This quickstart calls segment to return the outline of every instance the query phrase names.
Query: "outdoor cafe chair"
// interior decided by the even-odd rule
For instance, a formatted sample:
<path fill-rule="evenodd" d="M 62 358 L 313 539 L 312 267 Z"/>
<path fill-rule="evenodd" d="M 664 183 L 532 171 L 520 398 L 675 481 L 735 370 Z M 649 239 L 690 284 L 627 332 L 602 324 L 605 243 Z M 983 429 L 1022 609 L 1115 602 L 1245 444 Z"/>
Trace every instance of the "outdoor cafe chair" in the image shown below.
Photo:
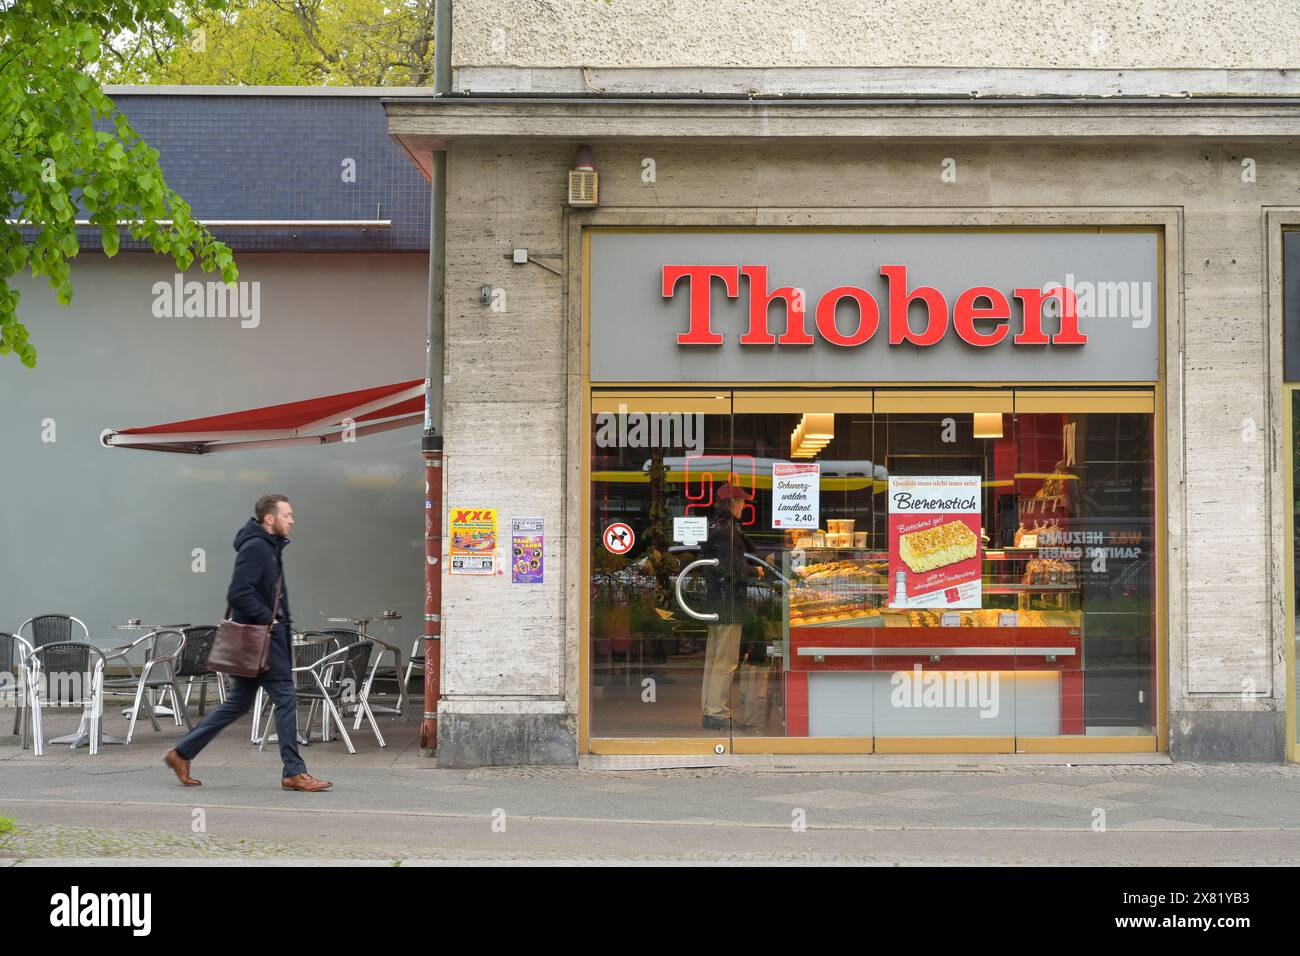
<path fill-rule="evenodd" d="M 364 637 L 353 631 L 328 630 L 308 633 L 306 639 L 324 639 L 333 643 L 334 649 L 326 658 L 338 661 L 337 671 L 326 684 L 326 688 L 316 687 L 299 693 L 311 702 L 306 725 L 310 727 L 318 704 L 330 697 L 334 700 L 340 714 L 346 715 L 350 708 L 355 715 L 353 731 L 360 729 L 362 718 L 368 721 L 380 747 L 386 747 L 386 742 L 379 728 L 369 701 L 377 666 L 371 664 L 371 653 L 381 647 L 372 638 Z M 323 719 L 322 740 L 329 741 L 329 721 Z M 375 653 L 374 658 L 377 665 L 381 655 Z"/>
<path fill-rule="evenodd" d="M 26 630 L 30 635 L 27 639 L 31 646 L 38 648 L 54 642 L 83 641 L 88 643 L 90 639 L 88 627 L 79 619 L 73 616 L 56 613 L 49 613 L 29 618 L 20 625 L 17 633 L 21 638 Z M 78 637 L 76 630 L 81 631 Z"/>
<path fill-rule="evenodd" d="M 368 641 L 379 653 L 375 653 L 363 680 L 355 681 L 358 692 L 355 702 L 346 702 L 342 710 L 346 714 L 349 707 L 354 711 L 353 731 L 359 730 L 363 717 L 369 720 L 381 747 L 386 746 L 374 720 L 374 714 L 369 702 L 376 678 L 382 676 L 385 681 L 390 679 L 397 683 L 400 679 L 400 659 L 397 664 L 382 665 L 385 650 L 398 651 L 390 645 L 384 645 L 359 631 L 350 629 L 327 629 L 308 633 L 335 641 L 337 647 L 349 646 L 360 640 Z M 405 696 L 402 685 L 398 684 L 398 707 L 388 709 L 405 716 Z M 358 705 L 363 698 L 365 702 L 364 708 Z"/>
<path fill-rule="evenodd" d="M 81 706 L 83 711 L 78 729 L 71 742 L 74 748 L 87 736 L 91 755 L 98 755 L 101 740 L 104 687 L 105 654 L 99 649 L 85 641 L 51 641 L 32 650 L 30 667 L 33 738 L 33 750 L 37 757 L 44 754 L 44 742 L 41 727 L 41 710 L 46 704 Z M 69 681 L 74 676 L 80 678 L 78 682 Z"/>
<path fill-rule="evenodd" d="M 356 752 L 337 705 L 351 689 L 360 686 L 356 681 L 357 674 L 364 676 L 373 645 L 369 640 L 360 640 L 344 647 L 337 647 L 335 641 L 327 639 L 314 641 L 306 640 L 295 647 L 295 679 L 298 700 L 310 700 L 312 704 L 306 724 L 308 743 L 310 739 L 310 726 L 317 704 L 323 705 L 322 722 L 322 742 L 329 742 L 331 721 L 337 727 L 350 754 Z M 264 748 L 269 732 L 274 706 L 263 730 L 261 747 Z"/>
<path fill-rule="evenodd" d="M 411 651 L 403 680 L 403 687 L 408 686 L 413 670 L 418 669 L 423 675 L 425 668 L 425 658 L 423 650 L 424 638 L 422 636 L 416 638 Z"/>
<path fill-rule="evenodd" d="M 227 690 L 225 676 L 209 669 L 207 663 L 217 630 L 216 626 L 191 626 L 183 629 L 185 643 L 176 666 L 175 676 L 186 680 L 183 697 L 185 706 L 189 705 L 192 688 L 197 681 L 199 687 L 198 714 L 203 715 L 205 710 L 207 686 L 210 681 L 215 681 L 219 701 L 224 702 L 227 696 Z"/>
<path fill-rule="evenodd" d="M 293 662 L 292 673 L 297 699 L 301 700 L 307 690 L 315 688 L 317 679 L 313 668 L 317 667 L 325 656 L 334 649 L 331 641 L 305 641 L 302 632 L 296 632 L 292 644 Z M 274 702 L 266 711 L 265 723 L 259 736 L 257 727 L 262 724 L 262 714 L 264 706 L 269 698 L 259 686 L 254 709 L 253 741 L 259 745 L 259 750 L 264 750 L 269 737 L 275 710 Z M 322 667 L 319 676 L 326 680 L 332 679 L 338 667 Z M 305 745 L 310 744 L 310 732 L 298 732 L 298 741 Z"/>
<path fill-rule="evenodd" d="M 153 701 L 155 692 L 170 693 L 176 725 L 183 721 L 188 729 L 193 729 L 180 694 L 176 693 L 177 665 L 186 645 L 186 635 L 181 629 L 163 628 L 146 635 L 153 638 L 150 653 L 137 680 L 134 702 L 131 710 L 126 741 L 131 742 L 141 706 L 148 692 L 149 699 L 147 712 L 155 731 L 160 729 L 155 718 Z"/>
<path fill-rule="evenodd" d="M 105 692 L 107 696 L 123 695 L 136 698 L 143 672 L 137 672 L 129 657 L 138 647 L 145 646 L 145 666 L 157 652 L 159 639 L 165 635 L 178 632 L 176 628 L 155 628 L 127 644 L 104 649 L 106 663 L 118 661 L 126 668 L 127 675 L 119 677 L 105 677 Z M 156 719 L 157 708 L 163 706 L 168 692 L 174 697 L 174 688 L 163 688 L 164 693 L 156 698 L 155 691 L 159 688 L 151 687 L 147 689 L 149 707 L 148 713 L 154 731 L 161 730 Z M 177 726 L 181 724 L 180 713 L 173 699 L 172 712 Z M 124 715 L 131 716 L 132 710 L 123 710 Z"/>
<path fill-rule="evenodd" d="M 26 749 L 33 724 L 30 719 L 31 707 L 30 695 L 33 684 L 30 674 L 32 646 L 28 641 L 15 634 L 0 632 L 0 678 L 4 679 L 0 686 L 0 698 L 7 694 L 12 694 L 15 707 L 14 735 L 21 735 L 21 746 Z"/>

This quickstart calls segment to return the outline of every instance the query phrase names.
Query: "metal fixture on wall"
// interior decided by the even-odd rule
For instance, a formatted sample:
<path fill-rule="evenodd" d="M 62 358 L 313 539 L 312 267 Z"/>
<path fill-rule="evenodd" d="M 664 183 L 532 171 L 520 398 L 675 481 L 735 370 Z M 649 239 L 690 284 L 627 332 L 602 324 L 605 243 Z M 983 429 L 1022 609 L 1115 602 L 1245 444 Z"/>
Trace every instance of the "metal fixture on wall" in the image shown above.
<path fill-rule="evenodd" d="M 568 172 L 568 205 L 575 207 L 594 207 L 598 205 L 598 174 L 594 166 L 594 160 L 591 148 L 585 144 L 578 148 L 574 168 Z"/>

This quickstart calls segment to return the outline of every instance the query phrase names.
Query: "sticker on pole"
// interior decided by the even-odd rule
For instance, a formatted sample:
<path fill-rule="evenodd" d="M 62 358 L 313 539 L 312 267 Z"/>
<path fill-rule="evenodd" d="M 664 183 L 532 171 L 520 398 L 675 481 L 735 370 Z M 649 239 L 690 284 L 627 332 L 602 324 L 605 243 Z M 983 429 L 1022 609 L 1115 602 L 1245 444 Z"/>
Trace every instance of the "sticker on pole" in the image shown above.
<path fill-rule="evenodd" d="M 617 555 L 627 554 L 635 544 L 635 535 L 630 526 L 624 523 L 619 522 L 609 525 L 605 530 L 603 536 L 603 542 L 606 549 L 611 553 Z"/>

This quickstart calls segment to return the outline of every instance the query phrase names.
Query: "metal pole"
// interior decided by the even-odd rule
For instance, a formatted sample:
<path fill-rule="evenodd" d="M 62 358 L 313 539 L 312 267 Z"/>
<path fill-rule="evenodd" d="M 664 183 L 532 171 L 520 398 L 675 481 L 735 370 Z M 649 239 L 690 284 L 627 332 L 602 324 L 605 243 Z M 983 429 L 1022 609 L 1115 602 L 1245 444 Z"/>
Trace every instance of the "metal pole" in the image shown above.
<path fill-rule="evenodd" d="M 425 512 L 424 609 L 424 708 L 420 736 L 421 754 L 432 757 L 437 751 L 437 716 L 440 693 L 441 642 L 441 597 L 443 514 L 443 392 L 445 369 L 445 259 L 446 151 L 434 152 L 431 181 L 430 252 L 425 407 L 425 428 L 422 444 L 426 489 Z M 435 95 L 447 95 L 451 89 L 451 0 L 435 0 Z"/>

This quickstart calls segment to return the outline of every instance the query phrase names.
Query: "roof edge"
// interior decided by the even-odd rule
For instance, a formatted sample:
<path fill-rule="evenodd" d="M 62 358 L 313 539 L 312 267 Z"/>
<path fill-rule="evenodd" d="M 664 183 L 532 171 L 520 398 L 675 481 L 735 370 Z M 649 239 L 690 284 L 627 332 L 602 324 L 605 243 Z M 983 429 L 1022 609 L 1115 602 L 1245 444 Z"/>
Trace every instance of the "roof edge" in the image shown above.
<path fill-rule="evenodd" d="M 283 86 L 255 86 L 110 84 L 103 88 L 109 96 L 140 95 L 211 96 L 320 97 L 361 97 L 388 98 L 425 97 L 433 95 L 433 87 Z"/>

